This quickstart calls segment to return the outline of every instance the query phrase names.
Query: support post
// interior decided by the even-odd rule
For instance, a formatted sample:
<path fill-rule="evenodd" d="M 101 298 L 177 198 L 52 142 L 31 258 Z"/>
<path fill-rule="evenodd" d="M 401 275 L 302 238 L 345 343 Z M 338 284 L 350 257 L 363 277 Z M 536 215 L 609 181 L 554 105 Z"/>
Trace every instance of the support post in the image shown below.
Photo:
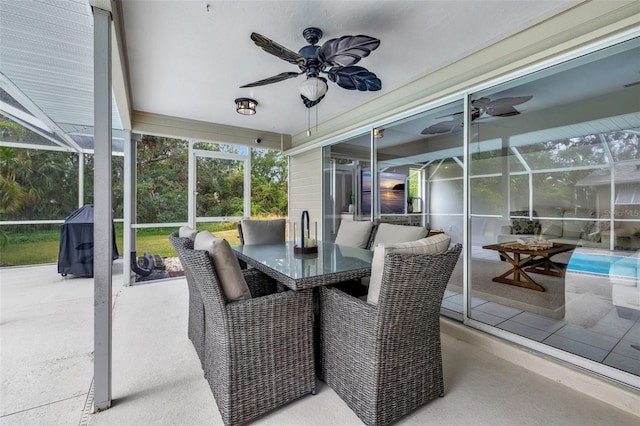
<path fill-rule="evenodd" d="M 84 153 L 79 151 L 78 156 L 78 208 L 81 208 L 84 204 Z"/>
<path fill-rule="evenodd" d="M 137 142 L 138 138 L 132 136 L 130 130 L 125 130 L 124 135 L 124 188 L 123 201 L 124 205 L 123 218 L 123 240 L 124 245 L 123 274 L 123 285 L 128 286 L 133 284 L 132 280 L 131 265 L 131 253 L 136 252 L 136 229 L 132 227 L 136 222 L 136 188 L 137 176 L 136 172 L 137 154 Z"/>
<path fill-rule="evenodd" d="M 111 166 L 112 144 L 112 121 L 111 52 L 111 12 L 93 7 L 94 21 L 94 189 L 94 367 L 94 410 L 99 411 L 111 407 L 112 327 L 112 251 L 113 247 L 112 234 L 112 206 L 111 201 L 112 173 Z"/>

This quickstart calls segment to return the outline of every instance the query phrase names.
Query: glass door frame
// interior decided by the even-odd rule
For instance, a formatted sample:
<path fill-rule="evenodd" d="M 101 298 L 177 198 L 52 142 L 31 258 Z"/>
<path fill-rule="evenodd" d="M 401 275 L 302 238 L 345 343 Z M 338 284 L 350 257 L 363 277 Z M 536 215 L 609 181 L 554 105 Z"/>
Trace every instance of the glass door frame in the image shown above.
<path fill-rule="evenodd" d="M 196 229 L 196 223 L 201 222 L 222 222 L 239 221 L 250 218 L 251 210 L 251 148 L 248 148 L 248 154 L 237 154 L 197 149 L 194 148 L 194 144 L 198 142 L 190 139 L 189 146 L 188 194 L 188 223 L 191 228 Z M 196 213 L 197 193 L 196 187 L 197 177 L 197 157 L 228 160 L 233 161 L 242 161 L 244 168 L 243 197 L 243 216 L 207 217 L 197 217 Z"/>

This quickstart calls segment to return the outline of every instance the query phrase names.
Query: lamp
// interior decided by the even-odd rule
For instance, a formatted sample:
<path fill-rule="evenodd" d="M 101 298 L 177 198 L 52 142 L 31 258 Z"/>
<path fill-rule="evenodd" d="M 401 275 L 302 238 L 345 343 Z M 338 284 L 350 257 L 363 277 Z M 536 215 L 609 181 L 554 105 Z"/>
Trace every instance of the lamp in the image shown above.
<path fill-rule="evenodd" d="M 252 99 L 248 98 L 235 98 L 236 107 L 236 111 L 240 114 L 245 115 L 254 115 L 256 112 L 256 107 L 258 104 L 258 102 Z"/>
<path fill-rule="evenodd" d="M 374 127 L 373 132 L 374 139 L 380 139 L 384 137 L 384 129 L 380 128 L 375 128 Z"/>
<path fill-rule="evenodd" d="M 315 77 L 309 77 L 300 84 L 300 94 L 304 96 L 311 101 L 315 101 L 319 99 L 327 93 L 328 87 L 325 80 L 321 78 Z"/>

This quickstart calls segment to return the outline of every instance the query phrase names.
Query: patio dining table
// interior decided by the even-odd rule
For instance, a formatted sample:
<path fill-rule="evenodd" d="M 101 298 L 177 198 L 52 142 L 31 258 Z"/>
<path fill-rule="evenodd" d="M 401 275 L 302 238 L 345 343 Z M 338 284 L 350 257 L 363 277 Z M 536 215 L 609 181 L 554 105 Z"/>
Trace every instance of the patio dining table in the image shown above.
<path fill-rule="evenodd" d="M 330 242 L 318 241 L 318 248 L 317 253 L 298 254 L 294 252 L 294 242 L 284 242 L 279 244 L 231 246 L 239 259 L 294 290 L 306 289 L 369 276 L 371 272 L 372 252 L 368 250 L 341 245 Z"/>

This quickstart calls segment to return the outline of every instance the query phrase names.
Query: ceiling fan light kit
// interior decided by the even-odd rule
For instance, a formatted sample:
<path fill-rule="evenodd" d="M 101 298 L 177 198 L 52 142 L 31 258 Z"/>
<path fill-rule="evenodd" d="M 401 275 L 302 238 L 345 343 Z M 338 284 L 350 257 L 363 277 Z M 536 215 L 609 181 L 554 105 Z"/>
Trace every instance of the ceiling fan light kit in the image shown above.
<path fill-rule="evenodd" d="M 315 45 L 323 34 L 321 30 L 311 26 L 303 31 L 303 36 L 309 44 L 303 47 L 296 53 L 266 37 L 255 32 L 251 34 L 251 38 L 257 46 L 269 53 L 294 65 L 298 66 L 301 72 L 284 72 L 271 77 L 241 86 L 241 88 L 254 87 L 279 82 L 305 74 L 307 78 L 300 86 L 300 94 L 304 104 L 308 108 L 315 106 L 322 100 L 328 89 L 327 79 L 319 76 L 320 72 L 327 74 L 329 80 L 348 90 L 369 91 L 377 91 L 381 89 L 381 81 L 375 74 L 360 66 L 355 66 L 361 59 L 367 56 L 380 45 L 380 40 L 375 38 L 363 35 L 352 36 L 348 35 L 329 40 L 321 46 Z"/>
<path fill-rule="evenodd" d="M 323 97 L 326 93 L 328 89 L 328 86 L 324 78 L 313 77 L 309 77 L 300 84 L 300 94 L 304 97 L 311 101 L 316 101 Z"/>
<path fill-rule="evenodd" d="M 258 104 L 258 102 L 252 99 L 248 98 L 235 98 L 236 110 L 240 115 L 252 115 L 256 114 L 256 107 Z"/>

